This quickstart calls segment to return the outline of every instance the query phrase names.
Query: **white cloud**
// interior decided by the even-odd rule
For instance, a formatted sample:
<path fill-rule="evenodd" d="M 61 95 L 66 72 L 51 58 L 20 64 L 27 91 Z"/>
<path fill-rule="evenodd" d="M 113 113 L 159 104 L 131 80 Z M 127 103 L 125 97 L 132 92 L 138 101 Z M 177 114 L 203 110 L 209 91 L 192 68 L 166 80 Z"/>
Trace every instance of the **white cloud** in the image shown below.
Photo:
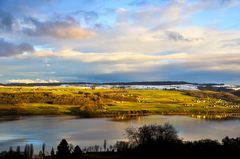
<path fill-rule="evenodd" d="M 159 69 L 169 67 L 175 67 L 181 66 L 188 70 L 202 70 L 225 71 L 234 72 L 239 71 L 240 65 L 240 58 L 239 53 L 186 53 L 173 53 L 165 55 L 159 54 L 142 54 L 130 52 L 102 53 L 84 53 L 71 50 L 65 50 L 57 52 L 37 52 L 33 54 L 37 58 L 58 58 L 67 60 L 78 61 L 84 63 L 94 63 L 95 68 L 96 72 L 110 73 L 115 72 L 133 72 L 153 70 L 157 68 Z"/>
<path fill-rule="evenodd" d="M 57 80 L 50 80 L 52 79 L 48 80 L 44 80 L 38 79 L 34 80 L 30 79 L 10 79 L 12 80 L 7 80 L 8 83 L 24 83 L 28 84 L 35 83 L 58 83 L 61 81 Z"/>
<path fill-rule="evenodd" d="M 153 61 L 166 60 L 166 59 L 170 60 L 174 60 L 176 59 L 180 60 L 185 58 L 187 54 L 183 53 L 179 53 L 168 55 L 152 55 L 140 54 L 132 52 L 118 52 L 98 53 L 94 53 L 96 52 L 88 53 L 84 53 L 76 51 L 70 50 L 62 50 L 64 51 L 53 52 L 49 51 L 43 52 L 38 52 L 34 53 L 34 56 L 43 58 L 44 57 L 56 57 L 66 59 L 79 61 L 88 63 L 99 62 L 136 62 Z"/>

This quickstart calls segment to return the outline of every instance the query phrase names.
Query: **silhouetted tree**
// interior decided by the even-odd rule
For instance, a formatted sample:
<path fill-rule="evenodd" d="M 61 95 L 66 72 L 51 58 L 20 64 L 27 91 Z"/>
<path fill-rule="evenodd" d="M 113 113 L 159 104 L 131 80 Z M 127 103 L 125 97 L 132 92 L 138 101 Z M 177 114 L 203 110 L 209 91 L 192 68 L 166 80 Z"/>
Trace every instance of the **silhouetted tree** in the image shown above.
<path fill-rule="evenodd" d="M 130 140 L 131 144 L 137 145 L 142 144 L 146 144 L 155 142 L 168 141 L 174 141 L 178 140 L 177 132 L 172 125 L 165 123 L 167 124 L 161 125 L 145 125 L 137 129 L 131 128 L 130 128 L 126 130 L 128 137 Z"/>
<path fill-rule="evenodd" d="M 83 158 L 83 153 L 79 146 L 77 145 L 74 149 L 73 153 L 72 154 L 73 159 L 79 159 Z"/>
<path fill-rule="evenodd" d="M 42 151 L 39 151 L 39 156 L 38 154 L 39 158 L 40 159 L 44 158 L 43 157 L 43 155 Z"/>
<path fill-rule="evenodd" d="M 104 150 L 105 151 L 106 151 L 107 145 L 107 140 L 105 138 L 103 146 Z"/>
<path fill-rule="evenodd" d="M 17 146 L 16 151 L 17 155 L 20 155 L 21 151 L 20 153 L 21 149 L 20 151 L 20 146 Z"/>
<path fill-rule="evenodd" d="M 29 153 L 29 158 L 32 159 L 33 157 L 34 151 L 33 144 L 30 144 Z"/>
<path fill-rule="evenodd" d="M 115 145 L 116 148 L 118 152 L 120 152 L 127 151 L 129 148 L 129 143 L 124 141 L 117 141 Z"/>
<path fill-rule="evenodd" d="M 24 156 L 26 159 L 30 159 L 29 155 L 30 157 L 30 147 L 27 143 L 25 146 L 24 152 Z"/>
<path fill-rule="evenodd" d="M 9 159 L 13 159 L 13 153 L 14 153 L 11 145 L 9 148 L 8 157 Z"/>
<path fill-rule="evenodd" d="M 57 148 L 58 152 L 57 150 L 57 158 L 60 159 L 68 159 L 70 156 L 70 152 L 68 143 L 64 138 L 60 143 Z"/>
<path fill-rule="evenodd" d="M 51 152 L 51 156 L 54 157 L 55 153 L 54 148 L 52 146 Z"/>
<path fill-rule="evenodd" d="M 182 144 L 181 140 L 178 139 L 177 132 L 172 125 L 165 123 L 167 124 L 161 125 L 145 125 L 141 127 L 137 128 L 130 128 L 126 130 L 129 140 L 129 142 L 128 149 L 124 150 L 124 151 L 127 156 L 127 157 L 134 158 L 159 158 L 159 154 L 161 154 L 161 157 L 165 157 L 172 158 L 177 157 L 173 155 L 180 153 L 181 144 Z M 132 155 L 128 156 L 128 154 L 129 153 Z M 127 151 L 131 151 L 130 152 L 126 153 Z"/>
<path fill-rule="evenodd" d="M 45 156 L 45 150 L 46 144 L 44 142 L 42 145 L 42 158 L 46 157 Z"/>
<path fill-rule="evenodd" d="M 233 157 L 238 156 L 239 158 L 240 154 L 240 137 L 234 138 L 229 138 L 228 136 L 224 138 L 223 137 L 222 141 L 225 154 L 226 155 L 230 158 L 235 158 Z"/>

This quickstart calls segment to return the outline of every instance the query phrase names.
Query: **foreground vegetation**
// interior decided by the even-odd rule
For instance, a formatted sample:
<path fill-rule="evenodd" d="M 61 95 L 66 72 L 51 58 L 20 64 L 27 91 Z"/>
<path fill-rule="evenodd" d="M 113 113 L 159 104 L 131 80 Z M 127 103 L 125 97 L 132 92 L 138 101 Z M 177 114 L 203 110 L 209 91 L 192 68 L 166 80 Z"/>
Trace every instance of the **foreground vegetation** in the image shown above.
<path fill-rule="evenodd" d="M 114 146 L 106 148 L 108 147 L 105 141 L 103 147 L 99 148 L 100 146 L 95 145 L 93 149 L 88 149 L 82 150 L 78 145 L 74 146 L 69 144 L 64 138 L 57 147 L 56 153 L 53 147 L 49 153 L 45 148 L 45 144 L 43 144 L 42 149 L 39 153 L 34 153 L 33 144 L 27 144 L 22 152 L 18 146 L 16 150 L 10 147 L 8 152 L 6 151 L 0 153 L 0 159 L 134 159 L 138 159 L 171 158 L 181 158 L 190 159 L 194 158 L 201 159 L 203 158 L 208 159 L 217 158 L 221 159 L 234 158 L 239 158 L 240 150 L 240 137 L 235 138 L 231 138 L 227 137 L 223 138 L 221 144 L 219 141 L 208 139 L 204 139 L 196 141 L 183 141 L 178 137 L 177 132 L 173 126 L 168 124 L 162 125 L 145 125 L 141 127 L 137 128 L 130 128 L 126 130 L 128 137 L 128 141 L 118 141 Z"/>
<path fill-rule="evenodd" d="M 209 91 L 187 91 L 165 90 L 142 90 L 120 89 L 86 89 L 75 87 L 66 87 L 68 88 L 60 87 L 0 87 L 0 115 L 57 115 L 66 114 L 79 115 L 84 117 L 107 116 L 116 117 L 116 119 L 125 119 L 131 115 L 160 114 L 166 114 L 191 115 L 195 117 L 210 118 L 220 118 L 235 115 L 240 113 L 240 97 L 229 93 Z"/>

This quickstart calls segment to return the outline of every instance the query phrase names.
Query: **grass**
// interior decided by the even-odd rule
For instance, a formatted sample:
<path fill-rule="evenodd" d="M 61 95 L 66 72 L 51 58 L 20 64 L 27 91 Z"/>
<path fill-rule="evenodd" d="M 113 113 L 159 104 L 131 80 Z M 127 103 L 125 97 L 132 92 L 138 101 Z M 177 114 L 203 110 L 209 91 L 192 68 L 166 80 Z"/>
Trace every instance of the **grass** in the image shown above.
<path fill-rule="evenodd" d="M 83 89 L 79 87 L 66 87 L 68 88 L 60 87 L 0 87 L 0 115 L 44 115 L 48 114 L 57 115 L 66 114 L 81 115 L 104 116 L 110 115 L 133 114 L 137 115 L 148 114 L 171 114 L 192 115 L 207 114 L 211 115 L 216 114 L 216 115 L 223 114 L 240 113 L 240 104 L 217 98 L 212 97 L 213 92 L 208 92 L 198 91 L 191 95 L 183 91 L 169 90 L 134 90 L 112 89 L 97 89 L 93 90 L 87 89 Z M 198 93 L 204 93 L 205 97 L 199 97 Z M 239 97 L 235 97 L 235 101 L 239 99 Z M 206 96 L 211 93 L 211 97 Z M 63 103 L 58 103 L 60 99 Z"/>

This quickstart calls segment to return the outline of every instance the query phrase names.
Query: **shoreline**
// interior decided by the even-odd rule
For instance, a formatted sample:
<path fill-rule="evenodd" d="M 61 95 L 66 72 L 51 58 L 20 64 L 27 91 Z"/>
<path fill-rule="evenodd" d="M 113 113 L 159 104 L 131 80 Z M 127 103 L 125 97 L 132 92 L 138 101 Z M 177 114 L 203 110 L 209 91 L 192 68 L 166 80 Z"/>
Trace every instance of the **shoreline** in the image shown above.
<path fill-rule="evenodd" d="M 91 114 L 87 116 L 85 116 L 77 114 L 17 114 L 1 115 L 0 118 L 0 122 L 3 121 L 7 121 L 18 120 L 22 118 L 29 117 L 45 116 L 48 117 L 71 117 L 83 119 L 100 118 L 106 118 L 110 119 L 114 121 L 126 121 L 140 117 L 155 115 L 170 116 L 184 116 L 198 119 L 205 120 L 240 120 L 240 113 L 233 113 L 209 114 L 196 114 L 176 113 L 155 113 L 135 114 L 129 114 L 125 113 L 119 114 Z"/>

